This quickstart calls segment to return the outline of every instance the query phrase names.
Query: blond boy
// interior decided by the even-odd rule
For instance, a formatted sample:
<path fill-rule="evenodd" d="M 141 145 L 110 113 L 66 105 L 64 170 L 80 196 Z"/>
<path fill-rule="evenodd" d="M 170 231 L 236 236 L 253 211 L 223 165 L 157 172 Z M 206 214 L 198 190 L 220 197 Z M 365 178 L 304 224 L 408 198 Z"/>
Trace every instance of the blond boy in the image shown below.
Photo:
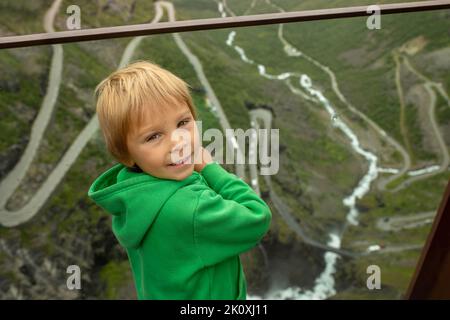
<path fill-rule="evenodd" d="M 112 230 L 120 244 L 127 252 L 132 271 L 138 299 L 246 299 L 246 282 L 239 255 L 257 245 L 269 228 L 271 220 L 271 209 L 244 181 L 221 167 L 201 145 L 196 123 L 197 115 L 186 82 L 152 62 L 138 61 L 111 74 L 98 85 L 96 91 L 98 119 L 108 150 L 118 163 L 100 175 L 92 184 L 88 196 L 112 216 Z"/>

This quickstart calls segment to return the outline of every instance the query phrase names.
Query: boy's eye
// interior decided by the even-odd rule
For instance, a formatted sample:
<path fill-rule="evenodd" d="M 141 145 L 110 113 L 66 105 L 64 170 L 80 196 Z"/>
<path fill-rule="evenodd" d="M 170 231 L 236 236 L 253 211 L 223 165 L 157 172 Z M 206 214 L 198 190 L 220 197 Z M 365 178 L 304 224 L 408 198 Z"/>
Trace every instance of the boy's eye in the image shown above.
<path fill-rule="evenodd" d="M 180 121 L 179 125 L 180 124 L 184 125 L 184 124 L 189 122 L 189 119 L 187 119 Z"/>
<path fill-rule="evenodd" d="M 156 134 L 154 134 L 149 137 L 148 137 L 146 141 L 150 141 L 156 139 L 154 138 L 160 134 L 158 133 Z"/>
<path fill-rule="evenodd" d="M 154 134 L 150 136 L 146 139 L 147 142 L 150 141 L 154 140 L 161 134 L 157 133 L 155 134 Z M 182 125 L 180 126 L 184 125 L 189 122 L 189 119 L 184 119 L 186 120 L 183 120 L 179 122 L 179 126 Z"/>

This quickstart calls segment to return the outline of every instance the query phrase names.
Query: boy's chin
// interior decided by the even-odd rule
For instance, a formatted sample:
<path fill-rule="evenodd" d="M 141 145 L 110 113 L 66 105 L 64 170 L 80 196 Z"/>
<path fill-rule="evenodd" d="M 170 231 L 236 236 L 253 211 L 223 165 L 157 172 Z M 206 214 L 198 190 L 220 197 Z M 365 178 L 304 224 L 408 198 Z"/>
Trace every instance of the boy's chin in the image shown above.
<path fill-rule="evenodd" d="M 169 179 L 178 180 L 182 180 L 190 176 L 194 170 L 194 164 L 187 164 L 184 166 L 179 168 L 173 167 L 175 168 L 169 167 L 168 166 L 168 171 Z"/>

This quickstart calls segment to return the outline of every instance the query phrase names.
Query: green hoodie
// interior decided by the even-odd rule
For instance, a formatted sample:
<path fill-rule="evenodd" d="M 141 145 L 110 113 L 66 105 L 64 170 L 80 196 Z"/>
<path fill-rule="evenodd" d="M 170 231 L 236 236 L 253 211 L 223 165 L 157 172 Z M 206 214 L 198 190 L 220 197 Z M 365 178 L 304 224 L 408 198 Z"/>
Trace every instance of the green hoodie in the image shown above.
<path fill-rule="evenodd" d="M 88 196 L 112 216 L 112 231 L 128 255 L 137 292 L 138 299 L 246 299 L 246 281 L 238 255 L 256 246 L 269 229 L 272 215 L 269 207 L 253 190 L 248 184 L 234 174 L 228 172 L 215 161 L 206 165 L 199 174 L 196 170 L 188 177 L 181 181 L 157 178 L 144 172 L 133 172 L 121 164 L 117 164 L 99 176 L 93 183 L 88 192 Z"/>

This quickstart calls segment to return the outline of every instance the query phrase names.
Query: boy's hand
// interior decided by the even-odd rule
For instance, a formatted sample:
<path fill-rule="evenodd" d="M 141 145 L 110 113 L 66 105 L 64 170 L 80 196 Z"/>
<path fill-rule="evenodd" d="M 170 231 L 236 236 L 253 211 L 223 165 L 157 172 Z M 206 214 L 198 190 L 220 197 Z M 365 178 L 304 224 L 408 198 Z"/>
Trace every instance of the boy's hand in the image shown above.
<path fill-rule="evenodd" d="M 199 154 L 197 159 L 195 159 L 194 166 L 194 170 L 198 172 L 199 172 L 209 163 L 213 162 L 213 160 L 211 154 L 205 148 L 201 147 L 200 150 Z"/>

